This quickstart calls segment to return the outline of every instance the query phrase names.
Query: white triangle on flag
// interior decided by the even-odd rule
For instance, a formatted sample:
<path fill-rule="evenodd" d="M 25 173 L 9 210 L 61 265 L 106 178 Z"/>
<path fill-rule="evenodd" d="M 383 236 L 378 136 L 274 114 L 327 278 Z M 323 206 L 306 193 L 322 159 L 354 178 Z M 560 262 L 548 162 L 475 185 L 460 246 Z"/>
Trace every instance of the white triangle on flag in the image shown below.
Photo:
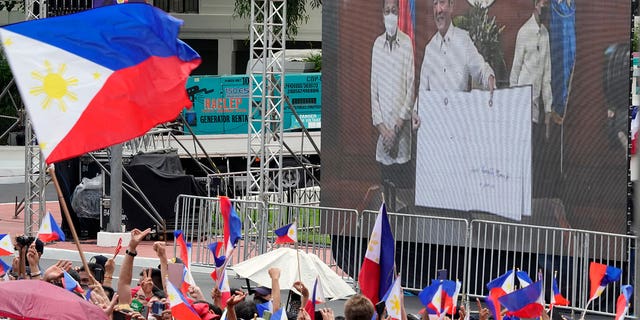
<path fill-rule="evenodd" d="M 51 152 L 73 127 L 81 116 L 83 112 L 111 75 L 113 71 L 84 58 L 43 42 L 0 28 L 0 34 L 5 52 L 12 70 L 23 101 L 29 114 L 43 154 L 46 158 Z M 104 106 L 116 108 L 118 106 Z"/>

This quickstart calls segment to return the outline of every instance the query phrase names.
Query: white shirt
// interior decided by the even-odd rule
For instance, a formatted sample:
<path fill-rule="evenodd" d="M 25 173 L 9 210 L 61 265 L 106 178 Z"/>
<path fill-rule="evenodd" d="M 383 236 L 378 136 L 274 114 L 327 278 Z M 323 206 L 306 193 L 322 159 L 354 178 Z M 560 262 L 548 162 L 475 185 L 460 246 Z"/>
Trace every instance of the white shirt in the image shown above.
<path fill-rule="evenodd" d="M 513 64 L 510 76 L 510 86 L 523 85 L 532 85 L 532 121 L 538 124 L 539 118 L 539 110 L 540 98 L 544 103 L 545 113 L 551 112 L 552 99 L 551 82 L 551 69 L 550 58 L 549 35 L 548 31 L 545 26 L 537 23 L 534 14 L 519 30 L 517 36 Z"/>
<path fill-rule="evenodd" d="M 494 75 L 493 70 L 480 54 L 477 50 L 467 31 L 456 27 L 451 23 L 444 37 L 437 31 L 425 48 L 420 77 L 420 93 L 424 90 L 453 91 L 470 91 L 469 78 L 482 85 L 485 89 L 489 89 L 489 77 Z"/>
<path fill-rule="evenodd" d="M 388 42 L 386 32 L 377 37 L 374 43 L 372 51 L 371 80 L 371 102 L 372 120 L 374 127 L 383 124 L 392 131 L 399 119 L 410 120 L 414 101 L 414 62 L 412 42 L 408 35 L 398 30 L 395 38 Z M 404 125 L 397 138 L 398 150 L 395 158 L 384 150 L 382 135 L 378 139 L 376 149 L 376 160 L 385 165 L 408 163 L 411 156 L 411 123 Z"/>

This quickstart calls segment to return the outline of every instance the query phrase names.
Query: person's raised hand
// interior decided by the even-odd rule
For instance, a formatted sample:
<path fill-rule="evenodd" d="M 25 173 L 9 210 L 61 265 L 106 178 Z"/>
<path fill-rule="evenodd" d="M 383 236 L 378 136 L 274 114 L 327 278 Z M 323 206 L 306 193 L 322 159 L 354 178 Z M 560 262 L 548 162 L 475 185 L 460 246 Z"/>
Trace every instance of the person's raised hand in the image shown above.
<path fill-rule="evenodd" d="M 46 270 L 42 279 L 48 282 L 53 282 L 59 280 L 64 276 L 64 272 L 65 270 L 60 267 L 56 264 L 51 266 Z"/>
<path fill-rule="evenodd" d="M 243 292 L 244 291 L 237 290 L 227 301 L 227 307 L 233 307 L 242 301 L 246 298 L 247 293 Z"/>
<path fill-rule="evenodd" d="M 464 305 L 460 305 L 460 307 L 458 309 L 458 313 L 459 319 L 466 319 L 466 307 L 465 309 Z"/>
<path fill-rule="evenodd" d="M 304 308 L 300 308 L 297 316 L 297 320 L 311 320 L 311 318 L 310 316 Z M 324 320 L 324 318 L 322 319 Z"/>
<path fill-rule="evenodd" d="M 158 258 L 163 259 L 163 258 L 166 259 L 167 258 L 166 253 L 166 246 L 164 242 L 158 241 L 153 243 L 153 249 L 158 257 Z"/>
<path fill-rule="evenodd" d="M 272 267 L 268 269 L 268 273 L 271 279 L 276 280 L 278 280 L 280 277 L 281 271 L 279 268 L 275 267 Z"/>
<path fill-rule="evenodd" d="M 190 295 L 192 299 L 197 300 L 206 300 L 201 290 L 198 286 L 190 286 L 188 290 L 188 294 Z"/>
<path fill-rule="evenodd" d="M 296 281 L 293 285 L 294 287 L 303 297 L 308 298 L 309 294 L 309 292 L 305 285 L 300 281 Z"/>
<path fill-rule="evenodd" d="M 491 315 L 491 314 L 488 308 L 483 308 L 479 299 L 480 298 L 476 298 L 477 306 L 478 304 L 479 314 L 479 320 L 488 320 Z"/>
<path fill-rule="evenodd" d="M 109 258 L 105 263 L 105 276 L 112 276 L 115 270 L 115 263 L 114 258 Z"/>
<path fill-rule="evenodd" d="M 37 267 L 39 263 L 40 257 L 36 249 L 35 244 L 35 240 L 29 247 L 26 255 L 29 265 L 33 268 L 34 266 Z"/>
<path fill-rule="evenodd" d="M 131 231 L 131 239 L 129 243 L 129 249 L 134 250 L 136 249 L 139 243 L 143 240 L 151 233 L 151 229 L 149 228 L 145 229 L 144 231 L 140 231 L 140 230 L 136 228 Z"/>
<path fill-rule="evenodd" d="M 153 296 L 153 282 L 151 276 L 151 269 L 147 269 L 143 270 L 142 274 L 142 278 L 140 282 L 140 286 L 143 291 L 145 295 L 145 297 L 149 297 Z"/>
<path fill-rule="evenodd" d="M 103 311 L 107 316 L 109 318 L 111 318 L 118 301 L 118 293 L 114 294 L 111 300 L 107 303 L 100 304 L 98 305 Z"/>
<path fill-rule="evenodd" d="M 63 270 L 68 272 L 73 266 L 73 265 L 70 261 L 66 260 L 60 260 L 54 265 L 57 266 Z"/>
<path fill-rule="evenodd" d="M 330 308 L 322 308 L 321 307 L 320 312 L 322 316 L 322 320 L 334 320 L 334 314 L 332 309 Z"/>

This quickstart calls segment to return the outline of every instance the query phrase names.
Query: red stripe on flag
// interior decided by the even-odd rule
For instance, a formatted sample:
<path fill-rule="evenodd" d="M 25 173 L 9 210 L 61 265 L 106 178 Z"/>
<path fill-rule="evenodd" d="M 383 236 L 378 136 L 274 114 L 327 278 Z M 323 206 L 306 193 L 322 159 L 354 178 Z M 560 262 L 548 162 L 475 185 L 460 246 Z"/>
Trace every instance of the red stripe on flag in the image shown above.
<path fill-rule="evenodd" d="M 156 125 L 173 120 L 177 117 L 184 107 L 191 106 L 191 102 L 188 98 L 186 92 L 186 80 L 191 71 L 200 64 L 200 58 L 186 63 L 173 55 L 167 58 L 157 57 L 152 57 L 133 67 L 122 69 L 113 73 L 87 107 L 77 122 L 46 159 L 47 164 L 56 162 L 132 139 L 143 134 Z M 176 77 L 181 77 L 183 81 L 176 81 Z"/>

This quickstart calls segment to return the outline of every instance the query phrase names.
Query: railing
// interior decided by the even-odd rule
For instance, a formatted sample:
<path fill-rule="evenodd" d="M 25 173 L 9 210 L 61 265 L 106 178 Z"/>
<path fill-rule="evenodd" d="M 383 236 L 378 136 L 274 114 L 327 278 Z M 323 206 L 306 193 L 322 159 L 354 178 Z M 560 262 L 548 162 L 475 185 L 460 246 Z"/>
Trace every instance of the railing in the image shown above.
<path fill-rule="evenodd" d="M 282 168 L 280 176 L 277 168 L 270 170 L 268 174 L 272 176 L 272 182 L 282 178 L 283 192 L 281 202 L 305 205 L 319 205 L 320 193 L 320 188 L 316 181 L 319 177 L 320 165 L 307 165 L 304 167 L 299 166 Z M 214 196 L 223 195 L 236 199 L 253 200 L 261 200 L 246 196 L 247 189 L 247 185 L 252 180 L 246 176 L 246 171 L 242 172 L 224 173 L 208 175 L 207 193 L 210 197 Z M 270 202 L 278 202 L 277 195 L 271 195 Z M 260 173 L 256 170 L 251 172 L 255 176 Z"/>
<path fill-rule="evenodd" d="M 153 0 L 153 5 L 167 12 L 176 13 L 199 13 L 199 0 Z"/>
<path fill-rule="evenodd" d="M 437 277 L 438 269 L 447 269 L 449 278 L 462 281 L 461 297 L 467 300 L 488 295 L 485 284 L 510 270 L 526 272 L 534 281 L 542 278 L 546 302 L 550 301 L 552 278 L 556 278 L 560 291 L 571 303 L 566 307 L 555 306 L 581 313 L 586 308 L 590 313 L 614 316 L 616 299 L 620 292 L 620 284 L 634 284 L 633 268 L 638 239 L 632 236 L 577 230 L 477 220 L 469 222 L 465 219 L 389 213 L 390 224 L 395 240 L 396 271 L 402 275 L 402 285 L 405 290 L 419 291 Z M 360 214 L 354 210 L 279 203 L 264 203 L 247 200 L 233 200 L 235 207 L 243 222 L 243 239 L 232 257 L 231 265 L 277 248 L 273 230 L 295 220 L 298 227 L 298 243 L 292 246 L 316 255 L 356 289 L 359 270 L 378 211 L 365 211 Z M 213 241 L 222 241 L 222 221 L 217 198 L 200 197 L 180 195 L 176 204 L 176 228 L 184 230 L 188 241 L 193 242 L 193 263 L 208 266 L 213 264 L 207 245 Z M 622 280 L 609 285 L 600 297 L 587 306 L 589 291 L 589 265 L 593 261 L 620 268 L 622 272 Z"/>

